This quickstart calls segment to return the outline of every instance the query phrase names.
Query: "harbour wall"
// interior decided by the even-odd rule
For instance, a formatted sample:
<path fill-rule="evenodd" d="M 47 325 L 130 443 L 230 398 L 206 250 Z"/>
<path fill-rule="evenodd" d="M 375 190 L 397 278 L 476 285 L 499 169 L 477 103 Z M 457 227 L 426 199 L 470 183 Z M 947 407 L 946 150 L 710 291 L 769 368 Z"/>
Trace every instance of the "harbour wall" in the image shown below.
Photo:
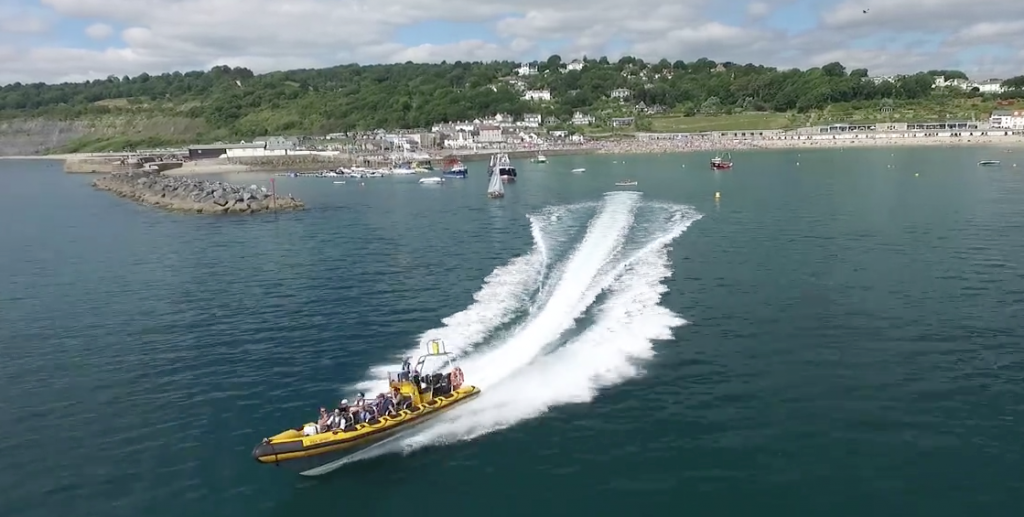
<path fill-rule="evenodd" d="M 304 202 L 289 196 L 276 196 L 265 188 L 254 185 L 245 187 L 218 181 L 209 181 L 179 176 L 167 176 L 158 172 L 142 171 L 131 171 L 106 175 L 92 181 L 94 187 L 143 204 L 172 211 L 206 214 L 250 214 L 262 212 L 304 209 Z"/>

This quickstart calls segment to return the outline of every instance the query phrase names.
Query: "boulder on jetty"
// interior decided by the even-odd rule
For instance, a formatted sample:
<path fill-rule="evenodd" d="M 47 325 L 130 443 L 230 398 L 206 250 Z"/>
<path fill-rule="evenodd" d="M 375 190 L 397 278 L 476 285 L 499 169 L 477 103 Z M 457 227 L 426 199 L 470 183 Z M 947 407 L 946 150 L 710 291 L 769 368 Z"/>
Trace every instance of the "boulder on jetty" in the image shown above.
<path fill-rule="evenodd" d="M 209 181 L 179 176 L 167 176 L 157 172 L 134 171 L 107 175 L 93 181 L 92 185 L 97 189 L 109 191 L 121 197 L 128 198 L 141 203 L 169 210 L 208 214 L 229 213 L 253 213 L 280 210 L 299 210 L 304 208 L 304 203 L 290 195 L 274 197 L 266 188 L 254 185 L 243 187 L 222 182 Z"/>

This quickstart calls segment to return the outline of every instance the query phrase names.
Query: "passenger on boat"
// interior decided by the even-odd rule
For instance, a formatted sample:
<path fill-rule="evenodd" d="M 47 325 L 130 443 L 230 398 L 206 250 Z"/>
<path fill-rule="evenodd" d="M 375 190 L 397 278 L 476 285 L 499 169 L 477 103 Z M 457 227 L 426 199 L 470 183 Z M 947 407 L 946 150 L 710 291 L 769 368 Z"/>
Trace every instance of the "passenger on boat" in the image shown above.
<path fill-rule="evenodd" d="M 377 415 L 381 416 L 386 415 L 391 415 L 395 414 L 395 400 L 382 393 L 378 395 L 375 407 Z"/>
<path fill-rule="evenodd" d="M 340 408 L 336 408 L 331 418 L 330 425 L 330 430 L 345 430 L 348 424 L 348 419 L 345 414 Z"/>
<path fill-rule="evenodd" d="M 320 415 L 318 420 L 316 426 L 307 426 L 304 430 L 305 436 L 327 431 L 329 429 L 331 422 L 331 415 L 327 411 L 325 407 L 320 407 Z"/>
<path fill-rule="evenodd" d="M 411 365 L 411 357 L 405 357 L 403 361 L 399 375 L 399 381 L 407 381 L 410 379 Z"/>

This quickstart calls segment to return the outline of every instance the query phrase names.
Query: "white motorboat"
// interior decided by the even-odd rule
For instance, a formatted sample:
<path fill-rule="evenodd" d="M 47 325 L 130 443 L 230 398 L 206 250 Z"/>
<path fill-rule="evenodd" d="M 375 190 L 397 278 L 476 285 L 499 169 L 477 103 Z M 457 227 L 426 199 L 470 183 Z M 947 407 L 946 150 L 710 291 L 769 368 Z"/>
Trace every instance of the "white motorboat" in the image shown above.
<path fill-rule="evenodd" d="M 442 184 L 446 181 L 441 177 L 427 177 L 419 179 L 418 184 Z"/>
<path fill-rule="evenodd" d="M 572 169 L 571 173 L 578 173 L 576 174 L 584 173 L 586 169 L 584 168 L 575 168 L 577 169 Z"/>
<path fill-rule="evenodd" d="M 617 182 L 616 181 L 615 186 L 637 186 L 639 182 L 631 180 L 625 180 L 627 181 L 623 181 Z"/>

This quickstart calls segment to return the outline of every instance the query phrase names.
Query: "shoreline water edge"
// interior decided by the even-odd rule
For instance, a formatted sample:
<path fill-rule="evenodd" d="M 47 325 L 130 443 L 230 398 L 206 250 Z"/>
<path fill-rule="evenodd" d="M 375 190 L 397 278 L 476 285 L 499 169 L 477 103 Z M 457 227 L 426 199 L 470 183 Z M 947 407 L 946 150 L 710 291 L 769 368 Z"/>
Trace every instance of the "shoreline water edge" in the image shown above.
<path fill-rule="evenodd" d="M 659 154 L 759 150 L 773 150 L 918 147 L 1024 147 L 1024 135 L 945 136 L 929 135 L 894 138 L 890 136 L 866 135 L 853 138 L 846 136 L 829 137 L 822 135 L 782 138 L 777 137 L 755 138 L 743 138 L 720 136 L 713 137 L 693 135 L 679 138 L 672 134 L 651 133 L 642 138 L 620 138 L 593 140 L 563 145 L 531 146 L 500 146 L 470 150 L 456 149 L 430 152 L 431 158 L 440 159 L 446 156 L 454 156 L 466 161 L 483 160 L 497 152 L 507 153 L 516 158 L 528 158 L 541 151 L 549 156 L 561 156 L 595 154 Z M 257 164 L 248 164 L 229 159 L 220 158 L 186 162 L 179 167 L 162 171 L 166 176 L 184 176 L 204 174 L 218 174 L 267 171 L 275 169 Z M 78 160 L 89 161 L 124 155 L 124 153 L 74 153 L 30 156 L 0 156 L 2 160 L 58 160 L 66 163 Z M 107 172 L 103 171 L 73 171 L 67 172 Z"/>

